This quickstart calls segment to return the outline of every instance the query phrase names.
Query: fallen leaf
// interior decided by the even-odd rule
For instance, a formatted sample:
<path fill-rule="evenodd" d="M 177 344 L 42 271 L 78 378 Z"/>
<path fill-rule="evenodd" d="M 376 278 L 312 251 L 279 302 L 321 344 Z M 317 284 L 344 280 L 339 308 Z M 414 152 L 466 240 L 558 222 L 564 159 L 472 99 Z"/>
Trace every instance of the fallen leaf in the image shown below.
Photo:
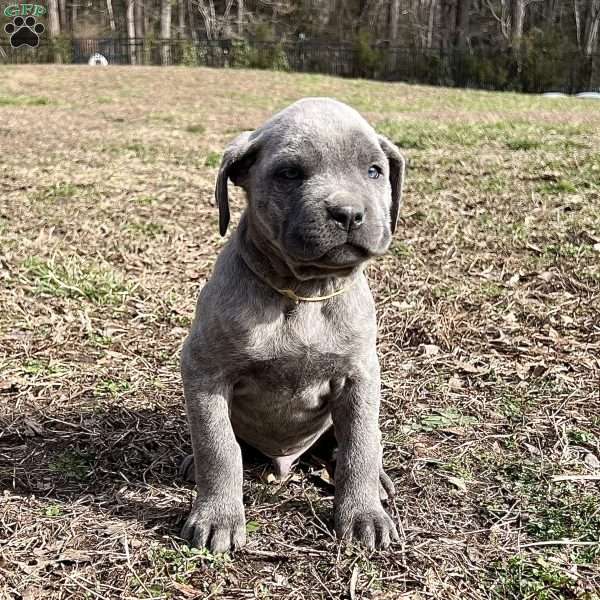
<path fill-rule="evenodd" d="M 584 461 L 587 466 L 592 469 L 600 469 L 600 461 L 596 455 L 592 453 L 587 453 L 584 458 Z"/>
<path fill-rule="evenodd" d="M 191 598 L 198 597 L 202 592 L 190 585 L 177 582 L 178 581 L 171 581 L 174 588 L 185 596 Z"/>
<path fill-rule="evenodd" d="M 434 356 L 439 354 L 441 350 L 439 346 L 432 344 L 420 344 L 418 347 L 419 354 L 426 356 Z"/>
<path fill-rule="evenodd" d="M 450 483 L 457 487 L 460 491 L 466 492 L 467 488 L 464 479 L 456 477 L 449 476 L 447 479 Z"/>
<path fill-rule="evenodd" d="M 452 389 L 462 389 L 463 387 L 463 383 L 461 379 L 457 376 L 452 376 L 448 382 L 449 387 Z"/>

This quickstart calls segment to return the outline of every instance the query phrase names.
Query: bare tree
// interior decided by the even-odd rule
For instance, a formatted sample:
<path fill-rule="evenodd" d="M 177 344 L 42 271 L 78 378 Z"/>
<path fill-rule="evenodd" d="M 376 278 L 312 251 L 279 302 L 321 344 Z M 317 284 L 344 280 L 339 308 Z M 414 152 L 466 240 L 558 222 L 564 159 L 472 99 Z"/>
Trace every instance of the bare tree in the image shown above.
<path fill-rule="evenodd" d="M 188 19 L 189 23 L 190 33 L 192 40 L 195 44 L 199 41 L 197 28 L 196 23 L 194 6 L 193 5 L 193 0 L 187 0 L 188 15 Z"/>
<path fill-rule="evenodd" d="M 135 43 L 135 27 L 134 4 L 135 0 L 127 0 L 126 9 L 126 14 L 127 32 L 129 43 L 129 52 L 130 64 L 134 65 L 137 64 L 136 48 Z"/>
<path fill-rule="evenodd" d="M 511 0 L 511 30 L 510 39 L 512 48 L 517 52 L 519 51 L 523 34 L 523 30 L 525 15 L 525 0 Z"/>
<path fill-rule="evenodd" d="M 393 43 L 397 42 L 398 36 L 398 25 L 400 9 L 400 0 L 391 0 L 390 4 L 390 8 L 389 27 L 388 36 L 389 40 Z"/>
<path fill-rule="evenodd" d="M 144 27 L 144 14 L 145 8 L 143 0 L 134 0 L 134 12 L 135 32 L 136 38 L 143 38 L 145 34 Z"/>
<path fill-rule="evenodd" d="M 222 16 L 217 15 L 217 14 L 213 0 L 198 0 L 198 9 L 204 21 L 206 34 L 208 39 L 217 39 L 229 21 L 229 17 L 234 0 L 226 0 L 224 11 Z M 272 6 L 276 6 L 274 2 Z M 272 8 L 275 12 L 276 8 Z"/>
<path fill-rule="evenodd" d="M 48 12 L 48 30 L 51 40 L 55 40 L 61 33 L 58 0 L 48 0 L 47 8 Z M 54 48 L 53 53 L 54 63 L 62 63 L 62 57 L 58 48 Z"/>
<path fill-rule="evenodd" d="M 237 0 L 237 33 L 241 36 L 243 32 L 244 22 L 244 0 Z"/>
<path fill-rule="evenodd" d="M 500 7 L 495 7 L 490 0 L 484 0 L 492 16 L 499 24 L 501 33 L 506 40 L 510 39 L 511 25 L 511 20 L 508 0 L 500 0 Z"/>
<path fill-rule="evenodd" d="M 591 55 L 595 48 L 597 40 L 600 21 L 600 0 L 588 0 L 585 14 L 582 45 L 583 52 L 587 55 Z"/>
<path fill-rule="evenodd" d="M 58 0 L 48 0 L 47 11 L 48 9 L 48 30 L 50 38 L 54 38 L 60 35 L 61 31 L 60 24 L 59 9 Z"/>
<path fill-rule="evenodd" d="M 60 25 L 62 31 L 66 31 L 68 27 L 68 19 L 66 7 L 66 0 L 59 0 Z"/>
<path fill-rule="evenodd" d="M 428 19 L 427 38 L 427 48 L 433 48 L 433 37 L 435 20 L 436 4 L 437 0 L 430 0 L 429 13 Z"/>
<path fill-rule="evenodd" d="M 109 20 L 109 24 L 111 32 L 115 32 L 116 30 L 112 0 L 106 0 L 107 12 Z"/>
<path fill-rule="evenodd" d="M 179 38 L 183 38 L 185 34 L 185 15 L 186 9 L 185 4 L 185 0 L 178 0 L 178 14 L 177 37 Z"/>
<path fill-rule="evenodd" d="M 171 0 L 161 0 L 160 36 L 161 38 L 161 62 L 166 65 L 170 64 L 170 45 L 169 41 L 171 37 Z"/>
<path fill-rule="evenodd" d="M 455 37 L 454 41 L 456 48 L 463 49 L 466 47 L 468 34 L 469 20 L 471 4 L 471 0 L 457 0 L 456 11 L 456 20 Z"/>
<path fill-rule="evenodd" d="M 78 6 L 77 0 L 72 0 L 71 5 L 71 32 L 74 33 L 77 22 L 77 18 Z"/>

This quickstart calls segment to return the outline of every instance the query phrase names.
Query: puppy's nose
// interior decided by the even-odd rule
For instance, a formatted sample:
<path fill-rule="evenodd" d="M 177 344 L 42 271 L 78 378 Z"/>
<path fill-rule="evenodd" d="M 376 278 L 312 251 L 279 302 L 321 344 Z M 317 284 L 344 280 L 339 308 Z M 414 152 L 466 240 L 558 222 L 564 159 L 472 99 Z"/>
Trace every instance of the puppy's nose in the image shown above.
<path fill-rule="evenodd" d="M 364 210 L 354 206 L 330 206 L 327 210 L 332 218 L 338 223 L 347 231 L 354 229 L 356 229 L 362 225 L 364 217 Z"/>

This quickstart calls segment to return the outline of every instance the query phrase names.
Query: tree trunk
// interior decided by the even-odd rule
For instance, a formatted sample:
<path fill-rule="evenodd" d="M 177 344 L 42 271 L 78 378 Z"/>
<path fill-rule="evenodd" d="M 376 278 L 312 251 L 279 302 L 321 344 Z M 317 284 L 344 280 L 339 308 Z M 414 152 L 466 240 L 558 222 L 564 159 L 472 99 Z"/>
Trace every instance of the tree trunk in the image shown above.
<path fill-rule="evenodd" d="M 197 44 L 199 40 L 197 31 L 195 15 L 193 7 L 192 0 L 187 0 L 188 14 L 188 18 L 191 37 L 194 44 Z"/>
<path fill-rule="evenodd" d="M 583 39 L 582 48 L 585 55 L 589 56 L 594 50 L 596 43 L 600 21 L 600 0 L 588 0 L 587 9 L 585 15 L 585 21 L 583 31 Z"/>
<path fill-rule="evenodd" d="M 164 40 L 170 40 L 171 36 L 171 4 L 170 0 L 161 0 L 161 24 L 160 28 L 161 46 L 161 61 L 163 65 L 167 65 L 171 63 L 170 50 L 170 43 Z"/>
<path fill-rule="evenodd" d="M 61 30 L 66 32 L 68 28 L 68 19 L 66 7 L 66 0 L 59 0 L 60 23 Z"/>
<path fill-rule="evenodd" d="M 428 21 L 427 45 L 428 49 L 433 47 L 433 36 L 435 20 L 436 0 L 430 0 L 430 5 Z"/>
<path fill-rule="evenodd" d="M 178 0 L 178 38 L 183 39 L 185 36 L 185 0 Z"/>
<path fill-rule="evenodd" d="M 48 0 L 47 8 L 48 12 L 48 31 L 50 38 L 54 38 L 60 35 L 61 30 L 60 25 L 59 9 L 58 0 Z"/>
<path fill-rule="evenodd" d="M 556 13 L 557 4 L 557 0 L 546 0 L 543 5 L 543 19 L 546 27 L 553 27 Z"/>
<path fill-rule="evenodd" d="M 115 33 L 116 29 L 116 28 L 113 9 L 112 0 L 106 0 L 108 19 L 109 17 L 109 24 L 111 32 Z"/>
<path fill-rule="evenodd" d="M 397 43 L 398 37 L 398 25 L 400 9 L 400 0 L 391 0 L 390 7 L 389 30 L 388 35 L 389 41 L 393 44 Z"/>
<path fill-rule="evenodd" d="M 71 9 L 71 33 L 75 34 L 75 30 L 77 22 L 77 11 L 78 7 L 77 0 L 72 0 Z"/>
<path fill-rule="evenodd" d="M 154 11 L 154 5 L 152 1 L 148 0 L 142 0 L 144 8 L 143 9 L 143 27 L 144 37 L 148 37 L 153 35 L 154 31 L 154 24 L 151 19 L 151 15 Z"/>
<path fill-rule="evenodd" d="M 511 44 L 514 52 L 519 53 L 520 49 L 523 32 L 525 13 L 525 0 L 511 0 Z"/>
<path fill-rule="evenodd" d="M 135 26 L 134 3 L 135 0 L 127 0 L 126 20 L 127 22 L 127 32 L 129 43 L 129 52 L 130 64 L 134 65 L 137 64 L 136 50 L 135 43 Z"/>
<path fill-rule="evenodd" d="M 136 38 L 143 38 L 145 34 L 144 25 L 144 4 L 143 0 L 134 0 L 135 3 L 134 12 L 135 32 Z"/>
<path fill-rule="evenodd" d="M 237 0 L 237 32 L 240 37 L 243 33 L 244 19 L 244 0 Z"/>
<path fill-rule="evenodd" d="M 577 0 L 573 0 L 573 6 L 575 26 L 575 31 L 578 50 L 579 48 L 581 51 L 581 26 L 579 8 Z"/>
<path fill-rule="evenodd" d="M 48 0 L 47 8 L 48 12 L 48 31 L 51 41 L 53 41 L 61 34 L 60 25 L 60 21 L 58 0 Z M 53 58 L 55 63 L 62 63 L 62 57 L 58 49 L 59 48 L 53 48 Z"/>
<path fill-rule="evenodd" d="M 469 27 L 470 5 L 471 4 L 470 0 L 457 0 L 456 15 L 455 44 L 456 47 L 462 50 L 466 47 Z"/>

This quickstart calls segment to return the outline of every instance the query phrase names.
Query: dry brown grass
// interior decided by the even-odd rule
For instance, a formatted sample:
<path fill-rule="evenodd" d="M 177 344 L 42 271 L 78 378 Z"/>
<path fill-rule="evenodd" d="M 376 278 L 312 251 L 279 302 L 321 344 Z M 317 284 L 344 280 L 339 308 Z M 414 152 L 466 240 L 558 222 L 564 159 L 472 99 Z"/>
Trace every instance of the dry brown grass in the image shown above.
<path fill-rule="evenodd" d="M 174 68 L 39 67 L 3 67 L 0 85 L 1 152 L 0 245 L 0 598 L 95 598 L 478 598 L 598 599 L 600 585 L 600 112 L 592 103 L 264 72 Z M 250 460 L 244 481 L 250 546 L 233 557 L 189 550 L 176 535 L 192 500 L 192 489 L 177 477 L 177 465 L 189 448 L 178 368 L 178 352 L 190 322 L 198 288 L 208 276 L 220 246 L 211 191 L 220 151 L 238 131 L 255 127 L 277 109 L 305 95 L 333 95 L 352 104 L 404 148 L 410 162 L 400 230 L 388 256 L 368 268 L 378 306 L 383 384 L 382 422 L 386 466 L 399 491 L 393 509 L 404 540 L 387 552 L 366 553 L 357 548 L 338 548 L 330 533 L 332 491 L 316 467 L 305 463 L 285 485 L 268 483 L 269 465 Z M 238 219 L 244 199 L 235 193 L 233 221 Z M 560 481 L 558 475 L 587 476 Z"/>

